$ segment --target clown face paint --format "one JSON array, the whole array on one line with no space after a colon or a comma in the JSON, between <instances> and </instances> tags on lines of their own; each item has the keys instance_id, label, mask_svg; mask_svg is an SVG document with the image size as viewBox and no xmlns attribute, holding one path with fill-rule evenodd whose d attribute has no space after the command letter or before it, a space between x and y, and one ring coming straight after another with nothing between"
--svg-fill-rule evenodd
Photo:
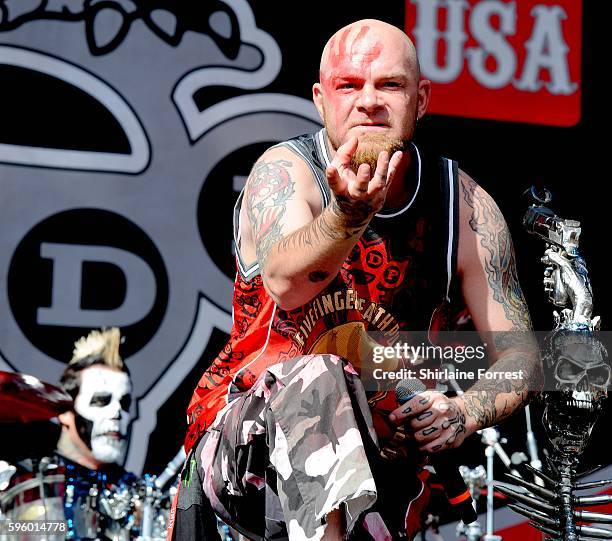
<instances>
[{"instance_id":1,"label":"clown face paint","mask_svg":"<svg viewBox=\"0 0 612 541\"><path fill-rule=\"evenodd\" d=\"M76 428L82 440L90 448L95 459L105 463L120 463L123 459L127 442L126 437L130 419L129 410L131 402L131 384L127 373L98 366L93 366L82 371L80 376L81 380L80 388L74 404Z\"/></svg>"}]
</instances>

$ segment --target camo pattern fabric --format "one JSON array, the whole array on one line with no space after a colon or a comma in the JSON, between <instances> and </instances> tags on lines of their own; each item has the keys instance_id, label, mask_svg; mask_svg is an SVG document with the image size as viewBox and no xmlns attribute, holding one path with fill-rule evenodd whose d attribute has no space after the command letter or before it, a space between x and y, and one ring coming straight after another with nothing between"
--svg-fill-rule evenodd
<instances>
[{"instance_id":1,"label":"camo pattern fabric","mask_svg":"<svg viewBox=\"0 0 612 541\"><path fill-rule=\"evenodd\" d=\"M292 541L316 541L324 535L326 515L334 509L342 509L348 538L383 540L397 539L389 531L396 530L405 539L406 511L410 504L408 483L402 486L401 495L406 502L402 505L394 504L396 528L390 526L379 508L381 500L376 485L397 477L397 469L384 471L366 395L360 380L352 365L338 356L321 354L302 356L268 367L252 388L233 400L221 411L194 450L199 482L208 501L218 516L251 540L288 539ZM412 482L417 479L414 470L403 467L401 471ZM390 509L392 501L386 501L384 508ZM393 498L393 491L386 490L388 497Z\"/></svg>"}]
</instances>

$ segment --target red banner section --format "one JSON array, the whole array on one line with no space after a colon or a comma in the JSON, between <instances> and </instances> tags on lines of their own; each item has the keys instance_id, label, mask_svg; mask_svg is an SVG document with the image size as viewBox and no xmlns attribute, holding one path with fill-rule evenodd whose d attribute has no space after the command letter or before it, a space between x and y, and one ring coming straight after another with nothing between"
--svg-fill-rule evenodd
<instances>
[{"instance_id":1,"label":"red banner section","mask_svg":"<svg viewBox=\"0 0 612 541\"><path fill-rule=\"evenodd\" d=\"M581 68L582 0L406 0L405 30L414 40L419 54L422 76L432 81L433 85L429 113L560 126L573 126L579 122L581 114Z\"/></svg>"}]
</instances>

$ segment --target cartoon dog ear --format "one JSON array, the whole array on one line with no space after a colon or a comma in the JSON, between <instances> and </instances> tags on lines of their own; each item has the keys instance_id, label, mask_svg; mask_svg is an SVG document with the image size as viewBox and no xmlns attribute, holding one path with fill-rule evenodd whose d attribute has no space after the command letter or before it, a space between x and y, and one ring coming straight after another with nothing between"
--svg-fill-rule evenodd
<instances>
[{"instance_id":1,"label":"cartoon dog ear","mask_svg":"<svg viewBox=\"0 0 612 541\"><path fill-rule=\"evenodd\" d=\"M170 11L165 9L154 9L143 18L153 32L166 42L172 45L178 45L183 32L179 28L179 22L176 15Z\"/></svg>"},{"instance_id":2,"label":"cartoon dog ear","mask_svg":"<svg viewBox=\"0 0 612 541\"><path fill-rule=\"evenodd\" d=\"M225 5L218 2L210 5L210 11L205 19L204 30L227 57L233 60L237 58L242 43L239 23L234 11L231 10Z\"/></svg>"},{"instance_id":3,"label":"cartoon dog ear","mask_svg":"<svg viewBox=\"0 0 612 541\"><path fill-rule=\"evenodd\" d=\"M170 45L174 47L179 45L185 31L184 18L170 9L158 7L152 7L149 9L144 8L142 15L142 19L150 30L161 39Z\"/></svg>"},{"instance_id":4,"label":"cartoon dog ear","mask_svg":"<svg viewBox=\"0 0 612 541\"><path fill-rule=\"evenodd\" d=\"M108 53L114 50L126 37L132 22L132 17L118 4L112 5L106 4L93 5L85 18L85 29L87 42L91 53L95 56L100 56Z\"/></svg>"},{"instance_id":5,"label":"cartoon dog ear","mask_svg":"<svg viewBox=\"0 0 612 541\"><path fill-rule=\"evenodd\" d=\"M178 46L187 31L208 35L228 59L235 60L242 44L240 37L240 26L235 12L224 3L218 0L209 0L205 2L192 2L188 3L168 2L163 0L149 1L139 6L142 19L152 32L171 46Z\"/></svg>"}]
</instances>

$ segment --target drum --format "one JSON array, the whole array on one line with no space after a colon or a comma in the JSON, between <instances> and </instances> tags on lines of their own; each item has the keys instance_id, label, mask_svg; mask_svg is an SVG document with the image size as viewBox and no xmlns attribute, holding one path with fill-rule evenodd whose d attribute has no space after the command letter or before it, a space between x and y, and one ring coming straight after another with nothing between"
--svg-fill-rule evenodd
<instances>
[{"instance_id":1,"label":"drum","mask_svg":"<svg viewBox=\"0 0 612 541\"><path fill-rule=\"evenodd\" d=\"M133 530L134 538L138 541L165 541L167 532L169 517L173 500L178 489L179 478L177 478L167 490L162 490L155 486L155 478L145 476L139 483L133 501L137 521L136 526Z\"/></svg>"},{"instance_id":2,"label":"drum","mask_svg":"<svg viewBox=\"0 0 612 541\"><path fill-rule=\"evenodd\" d=\"M56 532L52 532L48 535L42 535L37 532L26 532L6 534L0 537L1 541L35 540L42 541L46 539L50 541L66 539L67 529L65 525L63 497L65 492L65 479L62 469L47 459L43 459L34 469L37 473L26 471L13 467L13 471L17 472L12 477L4 490L0 491L0 514L3 519L13 522L18 521L61 521L62 525L58 527Z\"/></svg>"},{"instance_id":3,"label":"drum","mask_svg":"<svg viewBox=\"0 0 612 541\"><path fill-rule=\"evenodd\" d=\"M5 489L0 491L0 519L11 521L53 521L59 524L58 528L47 534L25 532L0 536L0 541L58 541L66 539L111 539L115 541L129 541L137 536L140 530L141 512L138 503L137 488L130 479L126 482L122 479L116 484L109 484L103 474L70 464L65 464L54 459L44 459L40 461L23 461Z\"/></svg>"}]
</instances>

